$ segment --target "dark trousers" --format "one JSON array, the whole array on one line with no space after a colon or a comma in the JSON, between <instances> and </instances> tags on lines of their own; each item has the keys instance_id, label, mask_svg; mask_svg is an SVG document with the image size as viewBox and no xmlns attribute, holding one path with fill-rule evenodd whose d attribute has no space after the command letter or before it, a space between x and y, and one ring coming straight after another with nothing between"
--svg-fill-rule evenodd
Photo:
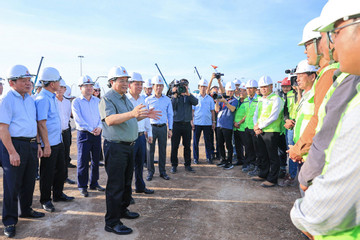
<instances>
[{"instance_id":1,"label":"dark trousers","mask_svg":"<svg viewBox=\"0 0 360 240\"><path fill-rule=\"evenodd\" d=\"M3 173L3 189L4 191L3 200L2 223L6 226L18 223L18 200L19 198L21 213L25 214L29 213L31 209L34 189L36 172L37 150L37 144L33 143L16 140L13 139L12 142L16 151L20 157L20 166L16 167L11 165L8 152L0 140L0 157L2 161Z\"/></svg>"},{"instance_id":2,"label":"dark trousers","mask_svg":"<svg viewBox=\"0 0 360 240\"><path fill-rule=\"evenodd\" d=\"M191 150L190 146L191 140L191 132L192 128L190 122L174 122L173 125L173 134L171 140L171 160L172 166L178 166L178 150L180 142L181 137L182 139L182 143L184 147L184 161L185 161L184 165L186 166L190 166L191 164Z\"/></svg>"},{"instance_id":3,"label":"dark trousers","mask_svg":"<svg viewBox=\"0 0 360 240\"><path fill-rule=\"evenodd\" d=\"M70 153L70 148L72 140L71 132L71 128L69 128L67 129L62 131L62 137L64 146L65 164L65 179L69 178L68 177L68 170L67 166L68 166L71 160Z\"/></svg>"},{"instance_id":4,"label":"dark trousers","mask_svg":"<svg viewBox=\"0 0 360 240\"><path fill-rule=\"evenodd\" d=\"M268 181L272 183L277 183L278 176L280 168L280 162L278 154L278 148L280 133L278 132L264 132L258 136L258 143L259 151L263 152L263 157L261 157L259 166L260 172L259 177L265 178Z\"/></svg>"},{"instance_id":5,"label":"dark trousers","mask_svg":"<svg viewBox=\"0 0 360 240\"><path fill-rule=\"evenodd\" d=\"M152 175L155 173L154 160L155 147L156 141L158 141L159 161L158 159L159 173L162 174L166 174L165 166L166 162L166 156L167 136L167 129L166 125L164 125L160 127L154 126L152 126L153 141L149 146L149 156L147 160L147 163L148 175Z\"/></svg>"},{"instance_id":6,"label":"dark trousers","mask_svg":"<svg viewBox=\"0 0 360 240\"><path fill-rule=\"evenodd\" d=\"M241 163L245 163L245 160L247 156L247 154L248 153L244 152L244 148L245 144L244 145L245 139L245 132L243 131L234 131L234 135L235 147L236 151L237 161Z\"/></svg>"},{"instance_id":7,"label":"dark trousers","mask_svg":"<svg viewBox=\"0 0 360 240\"><path fill-rule=\"evenodd\" d=\"M139 136L135 143L134 148L134 162L135 182L135 186L136 190L140 191L144 190L146 186L144 181L143 178L143 170L145 158L146 146L146 139L144 134L140 136Z\"/></svg>"},{"instance_id":8,"label":"dark trousers","mask_svg":"<svg viewBox=\"0 0 360 240\"><path fill-rule=\"evenodd\" d=\"M218 135L217 131L218 127L216 127L214 131L212 129L210 137L211 139L212 152L217 156L213 156L215 157L219 157L219 151L218 153L219 149L218 140ZM214 137L215 139L215 146L214 143Z\"/></svg>"},{"instance_id":9,"label":"dark trousers","mask_svg":"<svg viewBox=\"0 0 360 240\"><path fill-rule=\"evenodd\" d=\"M98 185L99 173L99 164L101 148L101 135L96 136L87 131L77 131L77 143L78 153L77 166L78 188L81 189L87 189L87 185L89 180L89 162L91 162L90 186L94 187Z\"/></svg>"},{"instance_id":10,"label":"dark trousers","mask_svg":"<svg viewBox=\"0 0 360 240\"><path fill-rule=\"evenodd\" d=\"M40 203L43 204L51 200L51 189L54 197L59 197L62 195L65 178L65 165L64 148L63 143L59 144L51 147L51 153L50 157L42 157L40 165Z\"/></svg>"},{"instance_id":11,"label":"dark trousers","mask_svg":"<svg viewBox=\"0 0 360 240\"><path fill-rule=\"evenodd\" d=\"M229 163L232 163L233 150L232 139L233 130L231 129L221 128L217 128L218 136L219 151L220 157L223 161L225 161ZM226 144L226 146L228 153L227 157L226 159L225 149L225 145L223 144Z\"/></svg>"},{"instance_id":12,"label":"dark trousers","mask_svg":"<svg viewBox=\"0 0 360 240\"><path fill-rule=\"evenodd\" d=\"M287 155L286 150L287 152L286 135L284 134L280 135L279 136L279 140L278 153L280 160L280 166L284 168L287 166Z\"/></svg>"},{"instance_id":13,"label":"dark trousers","mask_svg":"<svg viewBox=\"0 0 360 240\"><path fill-rule=\"evenodd\" d=\"M256 136L255 135L254 129L245 128L244 141L246 156L244 163L245 166L247 166L251 164L255 166L257 166L259 165L257 159L257 141L258 141Z\"/></svg>"},{"instance_id":14,"label":"dark trousers","mask_svg":"<svg viewBox=\"0 0 360 240\"><path fill-rule=\"evenodd\" d=\"M134 147L132 146L119 143L115 143L105 140L104 143L105 167L106 172L108 176L106 188L106 206L105 223L109 226L113 226L120 223L120 217L122 213L126 210L130 203L131 197L131 186L134 168L134 162L133 157L134 151Z\"/></svg>"},{"instance_id":15,"label":"dark trousers","mask_svg":"<svg viewBox=\"0 0 360 240\"><path fill-rule=\"evenodd\" d=\"M193 155L194 159L199 159L199 139L200 141L201 132L203 132L203 133L205 144L206 157L207 159L211 159L213 152L213 147L211 143L211 137L212 127L211 125L209 126L195 125L194 133L193 138Z\"/></svg>"}]
</instances>

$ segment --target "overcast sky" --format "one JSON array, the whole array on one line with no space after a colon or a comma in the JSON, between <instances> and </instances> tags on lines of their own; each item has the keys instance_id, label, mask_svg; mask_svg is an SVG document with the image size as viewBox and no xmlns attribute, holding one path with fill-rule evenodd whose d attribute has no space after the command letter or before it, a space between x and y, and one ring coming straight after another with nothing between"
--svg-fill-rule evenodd
<instances>
[{"instance_id":1,"label":"overcast sky","mask_svg":"<svg viewBox=\"0 0 360 240\"><path fill-rule=\"evenodd\" d=\"M305 59L304 48L296 45L301 41L303 26L312 19L319 16L327 0L269 0L185 1L160 0L156 1L123 1L117 0L95 1L53 1L49 0L39 1L1 0L0 17L0 54L0 76L5 77L8 70L12 65L22 64L28 67L31 73L36 73L41 56L45 57L41 68L50 66L58 69L63 78L73 89L75 95L79 92L76 86L80 71L79 55L83 55L83 73L95 79L99 76L106 75L111 67L122 64L130 74L134 71L142 74L143 78L150 78L158 73L154 64L158 63L168 83L174 79L187 78L190 82L191 89L194 90L199 79L193 70L195 65L201 74L208 81L213 71L210 65L217 65L219 71L225 74L224 81L258 79L263 75L268 75L275 81L281 80L286 76L283 70L295 67L299 61ZM100 85L106 90L106 79L100 79Z\"/></svg>"}]
</instances>

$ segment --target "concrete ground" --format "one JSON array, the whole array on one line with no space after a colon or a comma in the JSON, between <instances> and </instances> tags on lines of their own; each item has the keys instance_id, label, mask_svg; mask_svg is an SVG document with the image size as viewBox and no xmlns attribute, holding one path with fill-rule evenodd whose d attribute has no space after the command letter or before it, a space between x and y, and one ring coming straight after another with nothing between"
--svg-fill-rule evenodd
<instances>
[{"instance_id":1,"label":"concrete ground","mask_svg":"<svg viewBox=\"0 0 360 240\"><path fill-rule=\"evenodd\" d=\"M178 173L170 174L170 144L167 148L167 171L171 178L168 182L159 177L157 168L153 180L147 183L147 187L156 190L154 195L133 194L136 204L129 207L131 211L139 212L141 217L134 220L121 220L135 231L130 235L120 236L104 231L105 196L102 192L91 191L88 198L81 197L76 185L65 184L64 192L68 195L77 198L71 203L55 203L56 213L46 213L46 217L36 220L18 219L16 239L107 239L149 239L153 240L170 239L243 239L249 240L266 239L305 239L291 223L289 213L295 199L299 197L298 187L278 187L267 189L260 187L258 182L254 182L245 174L241 172L241 167L237 166L231 170L227 170L205 163L204 146L200 143L200 164L194 166L196 173L186 173L182 164L178 168ZM39 184L37 181L34 195L33 208L44 213L39 202ZM76 164L76 133L73 131L72 163ZM101 166L99 183L105 187L107 178L104 168ZM69 169L70 179L76 180L76 169ZM183 151L181 146L179 153L181 157ZM148 173L144 168L144 179ZM4 238L1 227L0 238ZM180 163L183 163L183 158L179 157ZM1 185L0 193L4 192Z\"/></svg>"}]
</instances>

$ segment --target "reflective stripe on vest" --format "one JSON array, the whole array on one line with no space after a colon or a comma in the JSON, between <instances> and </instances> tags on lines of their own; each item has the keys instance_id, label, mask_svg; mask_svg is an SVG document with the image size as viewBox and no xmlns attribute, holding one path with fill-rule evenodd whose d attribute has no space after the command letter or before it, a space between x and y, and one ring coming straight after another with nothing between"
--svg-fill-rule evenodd
<instances>
[{"instance_id":1,"label":"reflective stripe on vest","mask_svg":"<svg viewBox=\"0 0 360 240\"><path fill-rule=\"evenodd\" d=\"M305 93L300 102L299 105L296 110L297 114L294 129L294 135L293 139L295 143L297 142L304 131L314 113L314 106L315 108L314 101L314 96L311 90L306 93Z\"/></svg>"},{"instance_id":2,"label":"reflective stripe on vest","mask_svg":"<svg viewBox=\"0 0 360 240\"><path fill-rule=\"evenodd\" d=\"M340 120L338 124L333 138L327 150L325 150L325 164L322 173L323 176L327 170L328 165L331 157L332 150L339 135L342 127L343 121L343 117L349 112L360 105L360 93L358 93L348 104L345 111L344 112L341 116ZM360 239L360 226L357 226L349 230L338 232L337 233L333 235L319 236L315 236L315 239L320 240L353 240Z\"/></svg>"},{"instance_id":3,"label":"reflective stripe on vest","mask_svg":"<svg viewBox=\"0 0 360 240\"><path fill-rule=\"evenodd\" d=\"M322 127L324 118L326 115L326 108L325 110L326 105L334 92L336 89L347 76L349 76L349 74L347 73L341 73L336 79L327 92L319 108L318 113L318 122L315 133L318 133Z\"/></svg>"},{"instance_id":4,"label":"reflective stripe on vest","mask_svg":"<svg viewBox=\"0 0 360 240\"><path fill-rule=\"evenodd\" d=\"M272 93L266 98L262 98L258 103L258 123L261 122L266 121L264 120L268 119L271 114L272 109L274 100L279 97L281 101L282 101L280 97L274 93ZM283 120L283 110L281 110L277 119L270 124L266 127L261 130L264 132L281 132L281 124ZM265 101L267 104L263 107Z\"/></svg>"},{"instance_id":5,"label":"reflective stripe on vest","mask_svg":"<svg viewBox=\"0 0 360 240\"><path fill-rule=\"evenodd\" d=\"M258 103L258 96L254 97L251 103L250 102L248 98L245 99L243 103L243 104L245 108L245 112L246 118L244 124L245 124L245 128L253 129L254 127L253 117Z\"/></svg>"},{"instance_id":6,"label":"reflective stripe on vest","mask_svg":"<svg viewBox=\"0 0 360 240\"><path fill-rule=\"evenodd\" d=\"M292 90L287 93L287 106L289 114L289 118L291 119L295 119L296 117L296 111L295 96L295 92L296 91Z\"/></svg>"}]
</instances>

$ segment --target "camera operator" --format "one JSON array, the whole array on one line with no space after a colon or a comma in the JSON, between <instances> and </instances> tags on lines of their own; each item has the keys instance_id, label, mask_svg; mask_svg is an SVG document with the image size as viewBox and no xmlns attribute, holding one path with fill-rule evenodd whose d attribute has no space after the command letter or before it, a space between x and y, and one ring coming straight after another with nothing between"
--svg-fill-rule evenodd
<instances>
[{"instance_id":1,"label":"camera operator","mask_svg":"<svg viewBox=\"0 0 360 240\"><path fill-rule=\"evenodd\" d=\"M198 99L191 94L188 89L188 80L184 79L181 79L180 82L175 84L172 88L172 93L171 100L173 108L174 115L173 120L173 134L171 140L171 159L172 167L171 172L176 174L178 163L178 150L180 142L180 138L182 137L184 149L185 170L189 172L195 172L191 167L191 151L190 147L191 137L191 132L192 128L190 122L192 119L192 106L196 106L198 103Z\"/></svg>"}]
</instances>

